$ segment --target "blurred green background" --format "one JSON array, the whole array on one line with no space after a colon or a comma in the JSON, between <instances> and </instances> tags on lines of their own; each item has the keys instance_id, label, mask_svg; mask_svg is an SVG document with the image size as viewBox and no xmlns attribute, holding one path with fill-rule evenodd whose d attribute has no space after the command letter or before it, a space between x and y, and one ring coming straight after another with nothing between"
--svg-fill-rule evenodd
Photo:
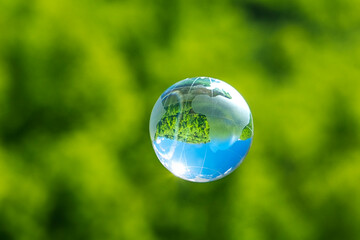
<instances>
[{"instance_id":1,"label":"blurred green background","mask_svg":"<svg viewBox=\"0 0 360 240\"><path fill-rule=\"evenodd\" d=\"M96 1L0 0L0 239L145 239L360 239L360 2L353 0L303 0L283 1L277 0L209 1L171 0ZM182 79L197 76L209 76L223 80L234 86L246 99L254 115L255 136L251 150L244 162L233 174L221 180L206 184L195 184L176 178L161 165L152 149L148 129L150 113L157 98L167 87Z\"/></svg>"}]
</instances>

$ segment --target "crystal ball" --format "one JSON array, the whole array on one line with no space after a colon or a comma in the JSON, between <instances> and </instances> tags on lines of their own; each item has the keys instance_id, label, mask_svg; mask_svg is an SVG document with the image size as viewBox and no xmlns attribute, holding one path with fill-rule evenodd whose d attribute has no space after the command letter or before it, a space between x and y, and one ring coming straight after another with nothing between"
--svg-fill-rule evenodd
<instances>
[{"instance_id":1,"label":"crystal ball","mask_svg":"<svg viewBox=\"0 0 360 240\"><path fill-rule=\"evenodd\" d=\"M237 90L225 82L209 77L198 77L186 79L176 83L167 89L159 98L155 104L151 114L149 127L152 144L155 152L162 165L177 177L194 182L209 182L222 178L235 170L247 155L253 139L253 120L249 106Z\"/></svg>"}]
</instances>

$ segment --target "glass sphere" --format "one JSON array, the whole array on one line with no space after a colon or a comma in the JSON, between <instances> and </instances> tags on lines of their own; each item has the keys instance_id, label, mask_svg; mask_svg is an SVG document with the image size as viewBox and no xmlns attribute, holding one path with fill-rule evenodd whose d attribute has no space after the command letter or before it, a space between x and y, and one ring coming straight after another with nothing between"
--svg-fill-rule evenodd
<instances>
[{"instance_id":1,"label":"glass sphere","mask_svg":"<svg viewBox=\"0 0 360 240\"><path fill-rule=\"evenodd\" d=\"M185 180L196 182L208 182L222 178L235 170L247 155L253 139L253 121L251 112L248 105L242 96L230 85L217 79L206 77L197 77L183 80L171 86L158 99L152 111L150 121L150 134L154 150L161 163L173 174Z\"/></svg>"}]
</instances>

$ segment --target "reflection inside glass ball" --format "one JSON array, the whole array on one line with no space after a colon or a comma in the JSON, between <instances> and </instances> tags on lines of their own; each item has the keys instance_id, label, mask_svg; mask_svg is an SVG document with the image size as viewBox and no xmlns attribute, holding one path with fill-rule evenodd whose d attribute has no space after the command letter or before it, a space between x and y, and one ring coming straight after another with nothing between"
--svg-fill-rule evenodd
<instances>
[{"instance_id":1,"label":"reflection inside glass ball","mask_svg":"<svg viewBox=\"0 0 360 240\"><path fill-rule=\"evenodd\" d=\"M205 77L198 77L183 80L173 85L164 92L157 101L152 111L150 121L150 134L154 150L161 163L173 174L185 180L196 182L207 182L219 179L234 171L245 157L249 150L253 137L253 122L250 109L243 97L230 85L217 79Z\"/></svg>"}]
</instances>

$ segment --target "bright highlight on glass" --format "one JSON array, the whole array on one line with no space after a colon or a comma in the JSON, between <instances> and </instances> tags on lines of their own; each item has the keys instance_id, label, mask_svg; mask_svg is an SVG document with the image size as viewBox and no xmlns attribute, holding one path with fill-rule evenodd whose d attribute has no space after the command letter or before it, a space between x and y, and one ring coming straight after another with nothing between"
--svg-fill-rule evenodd
<instances>
[{"instance_id":1,"label":"bright highlight on glass","mask_svg":"<svg viewBox=\"0 0 360 240\"><path fill-rule=\"evenodd\" d=\"M206 77L197 77L183 80L173 85L164 92L157 101L152 111L150 121L150 134L154 150L161 163L176 176L189 181L198 182L208 182L222 178L235 170L240 164L248 153L253 137L253 121L250 109L243 97L230 85L217 79Z\"/></svg>"}]
</instances>

